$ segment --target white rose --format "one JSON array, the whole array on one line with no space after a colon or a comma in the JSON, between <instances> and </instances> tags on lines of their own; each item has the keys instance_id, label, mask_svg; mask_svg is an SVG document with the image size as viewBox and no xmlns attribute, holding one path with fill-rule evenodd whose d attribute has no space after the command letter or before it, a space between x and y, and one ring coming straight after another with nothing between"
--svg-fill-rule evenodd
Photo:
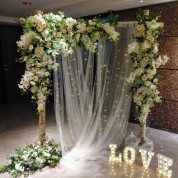
<instances>
[{"instance_id":1,"label":"white rose","mask_svg":"<svg viewBox=\"0 0 178 178\"><path fill-rule=\"evenodd\" d=\"M50 73L49 72L45 72L45 75L46 77L50 75Z\"/></svg>"},{"instance_id":2,"label":"white rose","mask_svg":"<svg viewBox=\"0 0 178 178\"><path fill-rule=\"evenodd\" d=\"M141 44L141 47L142 51L147 51L151 46L146 40L145 42Z\"/></svg>"},{"instance_id":3,"label":"white rose","mask_svg":"<svg viewBox=\"0 0 178 178\"><path fill-rule=\"evenodd\" d=\"M141 87L140 89L139 87L137 90L137 93L141 93L142 91Z\"/></svg>"},{"instance_id":4,"label":"white rose","mask_svg":"<svg viewBox=\"0 0 178 178\"><path fill-rule=\"evenodd\" d=\"M44 54L44 50L43 47L39 46L35 48L35 53L37 57L42 58L43 54Z\"/></svg>"},{"instance_id":5,"label":"white rose","mask_svg":"<svg viewBox=\"0 0 178 178\"><path fill-rule=\"evenodd\" d=\"M156 78L152 81L155 83L159 82L158 81L158 79Z\"/></svg>"},{"instance_id":6,"label":"white rose","mask_svg":"<svg viewBox=\"0 0 178 178\"><path fill-rule=\"evenodd\" d=\"M145 74L142 76L142 80L146 81L147 80L147 76Z\"/></svg>"},{"instance_id":7,"label":"white rose","mask_svg":"<svg viewBox=\"0 0 178 178\"><path fill-rule=\"evenodd\" d=\"M29 51L31 52L33 49L33 45L31 45L33 44L29 45Z\"/></svg>"},{"instance_id":8,"label":"white rose","mask_svg":"<svg viewBox=\"0 0 178 178\"><path fill-rule=\"evenodd\" d=\"M96 25L96 22L92 20L87 21L89 22L89 25L93 26L91 25Z\"/></svg>"},{"instance_id":9,"label":"white rose","mask_svg":"<svg viewBox=\"0 0 178 178\"><path fill-rule=\"evenodd\" d=\"M46 45L47 48L50 48L51 46L51 42L47 42Z\"/></svg>"},{"instance_id":10,"label":"white rose","mask_svg":"<svg viewBox=\"0 0 178 178\"><path fill-rule=\"evenodd\" d=\"M152 30L149 29L147 32L147 33L150 37L152 34Z\"/></svg>"},{"instance_id":11,"label":"white rose","mask_svg":"<svg viewBox=\"0 0 178 178\"><path fill-rule=\"evenodd\" d=\"M143 68L149 63L143 60L140 62L140 64L142 68Z\"/></svg>"},{"instance_id":12,"label":"white rose","mask_svg":"<svg viewBox=\"0 0 178 178\"><path fill-rule=\"evenodd\" d=\"M38 32L42 32L43 31L43 27L40 25L38 25L37 24L36 29Z\"/></svg>"},{"instance_id":13,"label":"white rose","mask_svg":"<svg viewBox=\"0 0 178 178\"><path fill-rule=\"evenodd\" d=\"M22 160L23 158L26 162L28 160L29 154L26 154L22 156Z\"/></svg>"},{"instance_id":14,"label":"white rose","mask_svg":"<svg viewBox=\"0 0 178 178\"><path fill-rule=\"evenodd\" d=\"M34 81L38 81L38 76L34 76L33 79Z\"/></svg>"},{"instance_id":15,"label":"white rose","mask_svg":"<svg viewBox=\"0 0 178 178\"><path fill-rule=\"evenodd\" d=\"M41 63L37 63L36 65L37 67L41 67L43 65Z\"/></svg>"},{"instance_id":16,"label":"white rose","mask_svg":"<svg viewBox=\"0 0 178 178\"><path fill-rule=\"evenodd\" d=\"M153 74L152 73L148 73L147 76L147 78L152 79L153 78Z\"/></svg>"},{"instance_id":17,"label":"white rose","mask_svg":"<svg viewBox=\"0 0 178 178\"><path fill-rule=\"evenodd\" d=\"M60 38L62 37L62 33L61 32L57 32L57 37Z\"/></svg>"},{"instance_id":18,"label":"white rose","mask_svg":"<svg viewBox=\"0 0 178 178\"><path fill-rule=\"evenodd\" d=\"M92 32L93 29L91 27L87 27L87 32L90 32L88 33Z\"/></svg>"},{"instance_id":19,"label":"white rose","mask_svg":"<svg viewBox=\"0 0 178 178\"><path fill-rule=\"evenodd\" d=\"M38 90L38 87L37 86L33 86L31 89L31 92L34 93Z\"/></svg>"},{"instance_id":20,"label":"white rose","mask_svg":"<svg viewBox=\"0 0 178 178\"><path fill-rule=\"evenodd\" d=\"M145 28L143 24L141 25L137 25L137 30L140 31L145 31Z\"/></svg>"},{"instance_id":21,"label":"white rose","mask_svg":"<svg viewBox=\"0 0 178 178\"><path fill-rule=\"evenodd\" d=\"M37 84L33 81L31 81L30 84L34 86L35 85Z\"/></svg>"},{"instance_id":22,"label":"white rose","mask_svg":"<svg viewBox=\"0 0 178 178\"><path fill-rule=\"evenodd\" d=\"M32 156L33 155L35 157L38 155L37 152L33 152Z\"/></svg>"}]
</instances>

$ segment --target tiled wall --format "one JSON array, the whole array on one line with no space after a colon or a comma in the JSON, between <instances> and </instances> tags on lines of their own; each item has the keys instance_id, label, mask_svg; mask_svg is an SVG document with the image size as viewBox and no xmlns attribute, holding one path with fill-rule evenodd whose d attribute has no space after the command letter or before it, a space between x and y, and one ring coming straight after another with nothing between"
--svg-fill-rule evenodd
<instances>
[{"instance_id":1,"label":"tiled wall","mask_svg":"<svg viewBox=\"0 0 178 178\"><path fill-rule=\"evenodd\" d=\"M143 9L148 9L158 14L161 12L161 16L160 21L165 23L164 31L163 35L159 39L160 44L159 49L161 54L167 54L170 58L169 62L164 66L160 67L159 72L159 76L160 82L159 87L163 101L162 105L157 105L153 108L151 113L149 116L148 122L149 126L172 132L178 133L178 1L173 2L156 5L144 7ZM135 14L137 9L131 9L118 12L119 16L119 21L136 21ZM131 120L133 119L131 116Z\"/></svg>"}]
</instances>

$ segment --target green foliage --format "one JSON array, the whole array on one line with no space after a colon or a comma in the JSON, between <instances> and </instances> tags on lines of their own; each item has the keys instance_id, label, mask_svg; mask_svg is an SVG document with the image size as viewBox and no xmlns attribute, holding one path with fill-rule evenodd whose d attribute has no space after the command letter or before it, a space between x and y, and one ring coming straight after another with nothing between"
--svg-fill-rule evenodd
<instances>
[{"instance_id":1,"label":"green foliage","mask_svg":"<svg viewBox=\"0 0 178 178\"><path fill-rule=\"evenodd\" d=\"M29 172L34 172L43 168L47 166L51 167L51 168L56 166L59 162L62 156L60 148L60 146L53 141L55 140L50 140L49 142L45 142L44 145L36 144L38 143L27 145L25 148L21 149L17 149L13 155L9 155L7 159L10 160L8 161L10 162L3 166L0 166L0 173L4 173L6 172L10 174L13 178L16 178L22 175L27 176L31 173Z\"/></svg>"},{"instance_id":2,"label":"green foliage","mask_svg":"<svg viewBox=\"0 0 178 178\"><path fill-rule=\"evenodd\" d=\"M158 48L159 44L157 39L163 31L163 24L157 22L159 16L152 12L147 11L143 11L140 9L137 13L137 18L138 22L137 29L137 33L132 36L136 41L129 45L127 51L129 54L132 62L135 69L133 73L131 73L129 80L132 84L131 88L131 92L133 95L133 100L136 104L135 113L135 117L139 120L141 124L145 122L148 115L155 102L157 103L161 103L161 98L159 95L159 91L157 87L158 83L158 79L157 68L162 65L166 65L165 64L169 58L165 55L159 55Z\"/></svg>"}]
</instances>

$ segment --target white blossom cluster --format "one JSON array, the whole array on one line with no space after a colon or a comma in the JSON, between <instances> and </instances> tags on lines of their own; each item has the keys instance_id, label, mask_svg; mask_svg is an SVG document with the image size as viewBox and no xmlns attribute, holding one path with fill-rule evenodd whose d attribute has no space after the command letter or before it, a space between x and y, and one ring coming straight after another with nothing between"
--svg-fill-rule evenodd
<instances>
[{"instance_id":1,"label":"white blossom cluster","mask_svg":"<svg viewBox=\"0 0 178 178\"><path fill-rule=\"evenodd\" d=\"M154 106L154 102L160 102L161 100L157 86L158 82L157 73L157 68L164 64L168 61L168 57L164 55L163 56L158 54L158 45L157 39L161 32L162 32L163 24L157 22L158 18L157 17L154 19L146 18L145 14L139 22L137 26L137 34L133 37L137 40L131 44L129 44L127 52L129 53L133 64L135 68L134 72L132 72L128 80L128 81L132 83L131 91L133 94L133 100L136 104L136 111L137 117L141 123L146 123L146 119L150 111L150 108Z\"/></svg>"},{"instance_id":2,"label":"white blossom cluster","mask_svg":"<svg viewBox=\"0 0 178 178\"><path fill-rule=\"evenodd\" d=\"M49 88L51 82L50 77L53 70L57 70L59 67L58 63L56 63L55 56L62 55L71 57L73 53L73 47L78 46L85 46L89 51L95 52L97 47L96 45L96 41L103 38L115 41L117 41L119 37L119 33L115 31L115 27L108 23L104 23L97 19L89 20L85 20L81 19L77 20L72 18L65 18L63 13L60 12L58 16L51 13L47 14L40 14L29 17L25 19L21 19L21 23L24 25L24 29L25 33L21 36L20 41L17 42L18 48L22 55L20 61L26 63L26 70L20 82L19 87L23 92L32 92L32 99L36 101L38 105L38 111L40 112L44 110L45 102L47 98L51 91Z\"/></svg>"},{"instance_id":3,"label":"white blossom cluster","mask_svg":"<svg viewBox=\"0 0 178 178\"><path fill-rule=\"evenodd\" d=\"M12 155L9 155L8 159L8 163L2 167L1 166L0 173L8 172L12 177L25 177L29 176L29 174L41 169L46 166L53 167L54 167L58 164L60 159L61 159L62 155L60 146L53 141L55 140L51 140L49 141L45 141L45 143L41 146L40 144L36 143L29 145L28 145L21 149L16 150Z\"/></svg>"}]
</instances>

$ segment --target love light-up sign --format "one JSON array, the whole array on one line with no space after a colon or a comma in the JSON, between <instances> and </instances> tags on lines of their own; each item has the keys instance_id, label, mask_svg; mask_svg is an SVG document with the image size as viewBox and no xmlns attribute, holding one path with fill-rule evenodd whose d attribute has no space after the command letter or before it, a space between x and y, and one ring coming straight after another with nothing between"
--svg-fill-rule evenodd
<instances>
[{"instance_id":1,"label":"love light-up sign","mask_svg":"<svg viewBox=\"0 0 178 178\"><path fill-rule=\"evenodd\" d=\"M122 153L119 153L119 156L116 156L116 152L117 144L110 144L109 146L111 150L111 153L109 159L110 162L122 162L122 158L123 156L123 160L127 163L132 164L135 162L136 155L136 151L135 148L127 146L125 148L122 156ZM156 170L158 173L168 177L172 177L172 170L168 168L173 165L173 159L170 158L160 154L157 154L158 162L158 166ZM148 151L143 149L139 149L139 151L141 155L143 167L146 169L150 167L149 166L151 162L152 158L155 154L154 152Z\"/></svg>"}]
</instances>

